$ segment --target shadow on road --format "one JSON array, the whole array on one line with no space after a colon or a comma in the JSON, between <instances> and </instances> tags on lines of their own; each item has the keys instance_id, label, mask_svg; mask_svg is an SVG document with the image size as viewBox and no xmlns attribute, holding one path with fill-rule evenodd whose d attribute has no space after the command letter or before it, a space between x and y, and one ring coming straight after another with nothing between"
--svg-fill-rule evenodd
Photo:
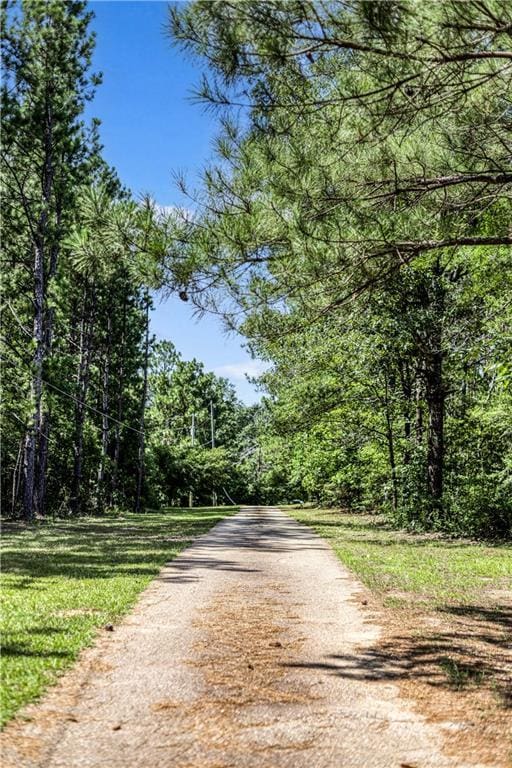
<instances>
[{"instance_id":1,"label":"shadow on road","mask_svg":"<svg viewBox=\"0 0 512 768\"><path fill-rule=\"evenodd\" d=\"M185 583L198 580L203 577L211 570L221 570L245 573L257 573L259 569L247 567L238 563L234 552L238 549L270 553L285 553L326 549L319 539L311 530L278 512L266 511L263 515L256 510L224 520L207 539L197 541L182 555L171 563L169 569L159 577L161 580ZM212 551L219 554L212 555Z\"/></svg>"},{"instance_id":2,"label":"shadow on road","mask_svg":"<svg viewBox=\"0 0 512 768\"><path fill-rule=\"evenodd\" d=\"M438 631L412 631L393 634L367 648L362 648L355 653L341 653L317 660L291 662L287 666L297 668L326 671L348 679L400 681L405 680L422 681L431 686L461 690L476 684L489 684L500 694L502 706L512 707L510 668L510 629L512 625L512 608L502 606L492 610L485 606L472 605L461 607L445 606L439 609L441 625Z\"/></svg>"}]
</instances>

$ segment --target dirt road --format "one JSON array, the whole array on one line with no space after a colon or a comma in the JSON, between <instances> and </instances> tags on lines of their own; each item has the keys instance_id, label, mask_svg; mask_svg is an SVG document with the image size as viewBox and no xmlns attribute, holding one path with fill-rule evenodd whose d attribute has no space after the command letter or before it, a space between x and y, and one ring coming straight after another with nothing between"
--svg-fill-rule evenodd
<instances>
[{"instance_id":1,"label":"dirt road","mask_svg":"<svg viewBox=\"0 0 512 768\"><path fill-rule=\"evenodd\" d=\"M133 612L112 632L106 632L39 705L30 706L3 734L3 765L21 768L229 768L392 768L461 767L468 765L447 756L442 752L443 728L427 724L400 695L395 684L376 674L364 649L374 644L380 631L363 600L359 586L320 538L276 509L245 508L233 518L226 519L167 566L144 593Z\"/></svg>"}]
</instances>

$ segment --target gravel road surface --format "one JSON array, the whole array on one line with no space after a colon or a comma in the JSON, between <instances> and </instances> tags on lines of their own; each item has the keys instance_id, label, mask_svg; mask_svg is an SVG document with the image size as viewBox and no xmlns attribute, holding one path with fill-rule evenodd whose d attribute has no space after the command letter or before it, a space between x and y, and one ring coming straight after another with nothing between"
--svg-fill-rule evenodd
<instances>
[{"instance_id":1,"label":"gravel road surface","mask_svg":"<svg viewBox=\"0 0 512 768\"><path fill-rule=\"evenodd\" d=\"M379 638L379 627L366 604L359 584L315 533L274 508L247 508L217 525L167 566L143 594L132 613L112 632L103 632L96 644L39 704L30 706L3 734L3 768L267 768L424 768L428 766L462 768L467 765L442 753L443 726L428 724L399 693L398 688L381 670L372 669L372 655L364 653Z\"/></svg>"}]
</instances>

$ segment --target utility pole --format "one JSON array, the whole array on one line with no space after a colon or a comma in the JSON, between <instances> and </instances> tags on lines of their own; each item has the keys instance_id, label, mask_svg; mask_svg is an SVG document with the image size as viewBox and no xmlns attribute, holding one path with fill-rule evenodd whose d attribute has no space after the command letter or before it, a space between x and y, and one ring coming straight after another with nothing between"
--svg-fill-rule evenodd
<instances>
[{"instance_id":1,"label":"utility pole","mask_svg":"<svg viewBox=\"0 0 512 768\"><path fill-rule=\"evenodd\" d=\"M194 446L195 442L195 413L192 413L191 428L190 433L192 446ZM189 508L193 508L193 497L192 490L190 490L189 493Z\"/></svg>"},{"instance_id":2,"label":"utility pole","mask_svg":"<svg viewBox=\"0 0 512 768\"><path fill-rule=\"evenodd\" d=\"M141 403L141 412L139 426L138 465L137 480L137 485L135 506L135 510L138 514L141 509L142 495L145 471L145 420L147 403L148 383L149 350L150 346L150 296L149 291L147 288L144 296L145 318L145 330L143 380L143 385Z\"/></svg>"},{"instance_id":3,"label":"utility pole","mask_svg":"<svg viewBox=\"0 0 512 768\"><path fill-rule=\"evenodd\" d=\"M210 400L210 413L211 435L211 449L215 448L215 440L214 417L214 413L213 402L214 401ZM212 489L212 506L215 507L217 506L217 495L214 489Z\"/></svg>"},{"instance_id":4,"label":"utility pole","mask_svg":"<svg viewBox=\"0 0 512 768\"><path fill-rule=\"evenodd\" d=\"M190 434L191 434L192 447L195 443L195 413L192 413L191 430Z\"/></svg>"}]
</instances>

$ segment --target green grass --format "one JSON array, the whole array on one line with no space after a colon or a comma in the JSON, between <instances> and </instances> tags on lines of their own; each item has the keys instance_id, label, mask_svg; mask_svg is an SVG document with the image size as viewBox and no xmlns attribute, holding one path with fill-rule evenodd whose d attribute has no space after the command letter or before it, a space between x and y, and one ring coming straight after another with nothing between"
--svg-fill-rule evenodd
<instances>
[{"instance_id":1,"label":"green grass","mask_svg":"<svg viewBox=\"0 0 512 768\"><path fill-rule=\"evenodd\" d=\"M458 690L465 689L469 684L474 684L478 685L482 682L485 675L485 671L481 669L475 669L468 665L461 664L449 657L440 660L440 666L446 674L449 684L454 688Z\"/></svg>"},{"instance_id":2,"label":"green grass","mask_svg":"<svg viewBox=\"0 0 512 768\"><path fill-rule=\"evenodd\" d=\"M205 531L237 508L198 508L191 510L172 509L164 513L139 515L127 513L119 517L103 517L51 522L29 527L6 524L3 531L2 584L3 606L1 620L2 642L1 674L2 690L1 724L5 723L25 704L37 698L95 637L99 627L116 621L131 608L139 594L166 561L171 560L197 536Z\"/></svg>"},{"instance_id":3,"label":"green grass","mask_svg":"<svg viewBox=\"0 0 512 768\"><path fill-rule=\"evenodd\" d=\"M287 508L288 513L301 522L312 527L317 533L329 542L341 561L355 573L371 590L378 593L389 606L399 606L419 598L431 607L440 607L449 603L456 603L463 606L472 604L490 590L507 590L512 586L512 546L501 545L497 546L462 540L455 540L429 535L415 535L393 530L379 517L367 515L350 515L338 511Z\"/></svg>"},{"instance_id":4,"label":"green grass","mask_svg":"<svg viewBox=\"0 0 512 768\"><path fill-rule=\"evenodd\" d=\"M374 593L378 602L389 609L390 631L369 652L378 673L413 682L427 682L433 686L440 686L462 695L468 688L478 688L481 698L475 697L473 715L480 718L482 705L486 712L494 712L493 706L508 710L512 705L509 670L505 660L510 641L512 614L510 599L512 583L512 547L425 534L413 534L394 530L380 516L348 514L332 510L300 509L286 508L289 514L312 528L329 543L341 561ZM404 673L396 673L397 653L404 666Z\"/></svg>"}]
</instances>

